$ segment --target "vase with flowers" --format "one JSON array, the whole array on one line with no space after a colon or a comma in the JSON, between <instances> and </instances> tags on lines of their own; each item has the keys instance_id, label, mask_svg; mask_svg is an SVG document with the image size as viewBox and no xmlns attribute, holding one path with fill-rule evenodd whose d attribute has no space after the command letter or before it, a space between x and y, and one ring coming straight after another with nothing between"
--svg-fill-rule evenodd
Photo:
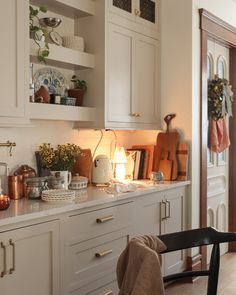
<instances>
[{"instance_id":1,"label":"vase with flowers","mask_svg":"<svg viewBox=\"0 0 236 295\"><path fill-rule=\"evenodd\" d=\"M68 185L70 184L71 180L71 171L74 164L77 158L81 153L81 149L78 145L67 143L69 144L61 144L57 145L57 148L52 147L50 143L43 143L43 144L39 146L39 155L41 156L42 160L45 165L50 171L51 175L63 177L64 179L64 185L65 189L68 189Z\"/></svg>"}]
</instances>

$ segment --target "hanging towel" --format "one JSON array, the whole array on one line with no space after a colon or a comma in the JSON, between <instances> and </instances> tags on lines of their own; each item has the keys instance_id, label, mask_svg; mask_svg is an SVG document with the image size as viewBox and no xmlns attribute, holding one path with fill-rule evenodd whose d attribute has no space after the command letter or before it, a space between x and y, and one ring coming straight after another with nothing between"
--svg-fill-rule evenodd
<instances>
[{"instance_id":1,"label":"hanging towel","mask_svg":"<svg viewBox=\"0 0 236 295\"><path fill-rule=\"evenodd\" d=\"M226 119L222 118L217 120L211 119L210 122L210 150L212 150L214 152L219 153L225 150L230 145L230 141L227 128L226 125L225 120Z\"/></svg>"},{"instance_id":2,"label":"hanging towel","mask_svg":"<svg viewBox=\"0 0 236 295\"><path fill-rule=\"evenodd\" d=\"M161 269L161 265L159 259L158 253L164 251L166 248L162 241L155 236L148 235L146 236L139 236L132 239L127 246L120 256L118 260L117 267L117 280L120 291L119 290L119 295L164 295L164 289Z\"/></svg>"}]
</instances>

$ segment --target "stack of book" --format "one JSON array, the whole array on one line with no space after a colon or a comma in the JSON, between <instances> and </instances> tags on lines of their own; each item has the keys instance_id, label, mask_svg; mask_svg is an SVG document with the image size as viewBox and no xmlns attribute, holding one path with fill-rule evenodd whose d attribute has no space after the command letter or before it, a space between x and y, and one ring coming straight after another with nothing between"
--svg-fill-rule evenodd
<instances>
[{"instance_id":1,"label":"stack of book","mask_svg":"<svg viewBox=\"0 0 236 295\"><path fill-rule=\"evenodd\" d=\"M133 180L150 178L150 175L152 171L153 167L154 145L137 145L132 147L132 149L128 149L126 152L127 159L131 159L128 162L126 169L127 173L127 178L132 178Z\"/></svg>"}]
</instances>

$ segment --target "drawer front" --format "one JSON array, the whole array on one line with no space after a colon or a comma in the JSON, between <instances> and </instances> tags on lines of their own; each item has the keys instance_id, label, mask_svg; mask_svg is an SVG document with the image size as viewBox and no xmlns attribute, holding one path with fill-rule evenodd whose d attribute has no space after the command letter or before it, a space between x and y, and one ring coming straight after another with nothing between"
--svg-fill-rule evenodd
<instances>
[{"instance_id":1,"label":"drawer front","mask_svg":"<svg viewBox=\"0 0 236 295\"><path fill-rule=\"evenodd\" d=\"M114 273L106 277L99 280L99 282L95 281L96 282L92 282L88 285L79 289L73 291L68 294L73 295L117 295L119 291L119 290L116 279L116 274Z\"/></svg>"},{"instance_id":2,"label":"drawer front","mask_svg":"<svg viewBox=\"0 0 236 295\"><path fill-rule=\"evenodd\" d=\"M105 277L111 273L115 273L116 269L117 260L119 256L126 246L129 240L128 232L122 230L97 238L84 242L73 245L67 247L67 277L67 285L71 291L73 291L87 285L92 282L97 281L99 282L101 278Z\"/></svg>"},{"instance_id":3,"label":"drawer front","mask_svg":"<svg viewBox=\"0 0 236 295\"><path fill-rule=\"evenodd\" d=\"M67 240L71 243L85 240L100 236L126 227L131 225L132 221L133 211L132 213L133 203L127 203L125 204L119 205L98 210L76 215L69 217L66 228Z\"/></svg>"}]
</instances>

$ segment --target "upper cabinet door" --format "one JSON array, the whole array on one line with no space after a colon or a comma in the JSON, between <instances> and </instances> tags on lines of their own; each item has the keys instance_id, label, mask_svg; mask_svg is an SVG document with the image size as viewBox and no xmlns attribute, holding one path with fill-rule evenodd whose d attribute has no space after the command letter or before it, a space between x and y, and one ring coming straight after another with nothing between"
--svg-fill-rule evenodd
<instances>
[{"instance_id":1,"label":"upper cabinet door","mask_svg":"<svg viewBox=\"0 0 236 295\"><path fill-rule=\"evenodd\" d=\"M140 34L136 34L135 42L135 46L134 81L134 91L132 97L132 109L131 113L137 114L137 122L142 123L159 123L160 119L160 104L158 92L160 85L158 85L160 78L158 74L159 69L158 62L158 41Z\"/></svg>"},{"instance_id":2,"label":"upper cabinet door","mask_svg":"<svg viewBox=\"0 0 236 295\"><path fill-rule=\"evenodd\" d=\"M22 0L10 0L6 1L1 1L0 6L0 25L2 29L1 32L1 45L0 66L1 70L0 77L0 87L1 91L0 96L0 117L7 118L21 118L25 116L25 110L26 92L28 88L28 71L29 67L28 42L29 29L28 18L29 5L28 1Z\"/></svg>"},{"instance_id":3,"label":"upper cabinet door","mask_svg":"<svg viewBox=\"0 0 236 295\"><path fill-rule=\"evenodd\" d=\"M135 33L131 31L109 23L109 34L108 57L108 102L108 120L115 122L134 122L135 118L131 116L131 98L133 91L133 86L132 79L133 75L134 53L133 55L134 48L133 43Z\"/></svg>"},{"instance_id":4,"label":"upper cabinet door","mask_svg":"<svg viewBox=\"0 0 236 295\"><path fill-rule=\"evenodd\" d=\"M135 1L137 0L109 0L110 11L117 14L121 16L132 20L135 21L135 16L134 12L135 6Z\"/></svg>"},{"instance_id":5,"label":"upper cabinet door","mask_svg":"<svg viewBox=\"0 0 236 295\"><path fill-rule=\"evenodd\" d=\"M157 0L136 0L136 12L138 17L137 18L137 22L141 23L142 25L147 26L153 29L157 29L158 15L158 7Z\"/></svg>"},{"instance_id":6,"label":"upper cabinet door","mask_svg":"<svg viewBox=\"0 0 236 295\"><path fill-rule=\"evenodd\" d=\"M158 17L158 9L157 0L109 0L109 6L110 11L127 19L134 22L139 25L138 30L140 30L140 25L148 28L149 29L156 30L158 29L157 25Z\"/></svg>"}]
</instances>

